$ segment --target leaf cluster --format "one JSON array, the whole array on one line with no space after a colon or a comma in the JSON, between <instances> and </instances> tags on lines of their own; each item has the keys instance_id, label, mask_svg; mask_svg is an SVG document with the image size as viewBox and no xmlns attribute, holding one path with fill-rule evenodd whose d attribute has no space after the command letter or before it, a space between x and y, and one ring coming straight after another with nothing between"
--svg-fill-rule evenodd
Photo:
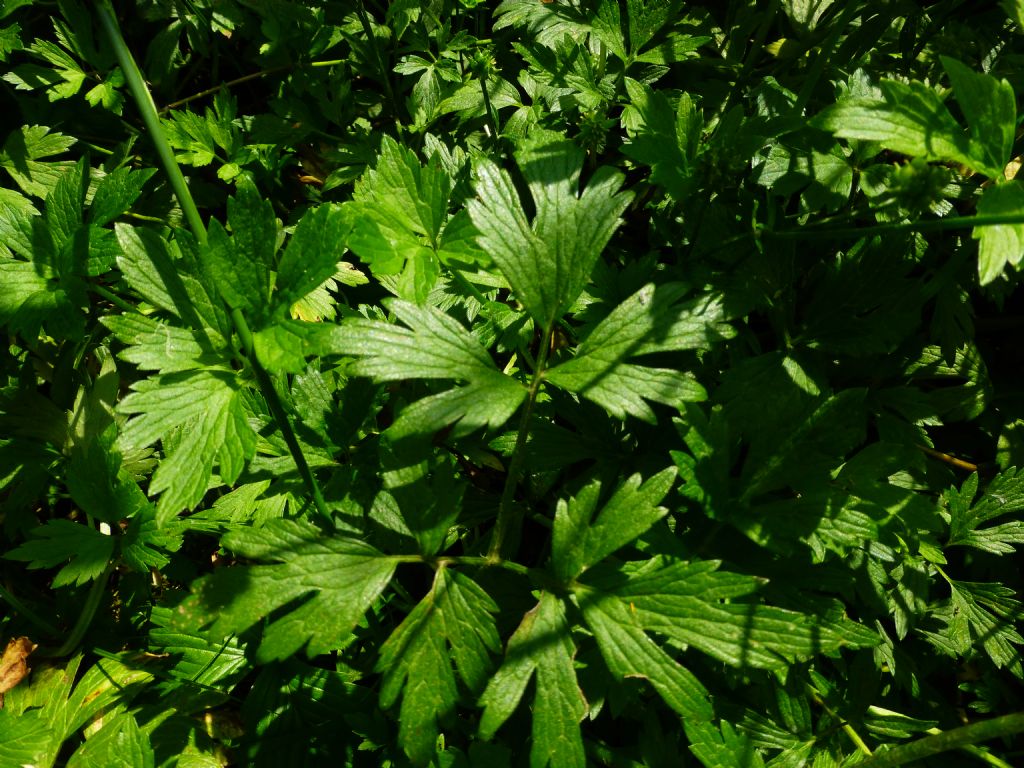
<instances>
[{"instance_id":1,"label":"leaf cluster","mask_svg":"<svg viewBox=\"0 0 1024 768\"><path fill-rule=\"evenodd\" d=\"M811 768L973 760L1008 766L1021 751L1024 497L1024 398L1020 389L1024 197L1018 124L1024 16L1019 4L908 3L463 0L101 2L13 0L0 5L0 97L15 117L0 144L0 604L0 765L668 766Z\"/></svg>"}]
</instances>

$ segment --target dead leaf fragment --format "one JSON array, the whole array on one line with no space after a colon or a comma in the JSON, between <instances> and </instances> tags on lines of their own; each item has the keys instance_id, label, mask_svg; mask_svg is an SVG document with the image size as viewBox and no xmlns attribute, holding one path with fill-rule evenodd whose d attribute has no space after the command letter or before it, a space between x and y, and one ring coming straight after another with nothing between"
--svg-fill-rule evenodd
<instances>
[{"instance_id":1,"label":"dead leaf fragment","mask_svg":"<svg viewBox=\"0 0 1024 768\"><path fill-rule=\"evenodd\" d=\"M16 686L31 671L27 664L27 657L38 647L27 637L22 636L9 640L0 660L0 708L3 708L4 694Z\"/></svg>"}]
</instances>

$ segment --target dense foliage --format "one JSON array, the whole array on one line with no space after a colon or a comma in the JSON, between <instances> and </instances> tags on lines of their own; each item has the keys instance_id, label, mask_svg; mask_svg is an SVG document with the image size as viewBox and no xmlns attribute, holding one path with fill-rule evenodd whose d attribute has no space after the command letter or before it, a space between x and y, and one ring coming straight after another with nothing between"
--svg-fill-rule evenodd
<instances>
[{"instance_id":1,"label":"dense foliage","mask_svg":"<svg viewBox=\"0 0 1024 768\"><path fill-rule=\"evenodd\" d=\"M700 766L723 768L1018 764L1024 754L1021 573L1024 497L1023 291L1024 201L1018 102L1024 90L1024 6L1022 2L569 0L116 0L5 0L0 6L3 130L0 158L0 605L0 766Z\"/></svg>"}]
</instances>

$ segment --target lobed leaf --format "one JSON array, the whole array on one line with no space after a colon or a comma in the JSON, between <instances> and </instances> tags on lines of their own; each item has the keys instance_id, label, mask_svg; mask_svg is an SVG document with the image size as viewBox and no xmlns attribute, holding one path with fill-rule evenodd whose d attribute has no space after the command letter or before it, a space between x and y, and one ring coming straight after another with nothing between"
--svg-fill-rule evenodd
<instances>
[{"instance_id":1,"label":"lobed leaf","mask_svg":"<svg viewBox=\"0 0 1024 768\"><path fill-rule=\"evenodd\" d=\"M598 169L581 194L579 184L584 154L572 142L542 137L523 144L516 154L516 161L527 183L536 213L531 225L509 174L486 161L477 166L476 198L467 206L474 224L480 232L479 243L499 268L526 309L542 328L547 328L575 302L589 278L595 263L617 227L622 213L631 200L631 194L620 191L623 176L607 168Z\"/></svg>"},{"instance_id":2,"label":"lobed leaf","mask_svg":"<svg viewBox=\"0 0 1024 768\"><path fill-rule=\"evenodd\" d=\"M194 582L192 594L178 609L178 626L209 626L211 634L221 637L246 631L264 619L269 619L256 655L260 661L282 660L305 648L311 656L342 648L357 622L389 583L397 562L359 539L325 535L310 523L292 520L273 520L259 528L239 528L224 535L223 546L249 559L275 563L223 568Z\"/></svg>"},{"instance_id":3,"label":"lobed leaf","mask_svg":"<svg viewBox=\"0 0 1024 768\"><path fill-rule=\"evenodd\" d=\"M676 468L668 468L642 483L640 474L633 475L620 485L595 518L594 514L600 490L600 483L595 481L584 487L577 496L568 501L560 500L557 507L552 534L552 562L555 574L563 583L567 583L581 574L585 570L640 536L667 513L667 508L657 506L664 498L675 479Z\"/></svg>"},{"instance_id":4,"label":"lobed leaf","mask_svg":"<svg viewBox=\"0 0 1024 768\"><path fill-rule=\"evenodd\" d=\"M649 400L679 407L684 402L706 400L706 391L691 375L677 370L648 367L625 362L631 358L658 352L708 348L715 342L729 338L735 333L725 320L725 312L721 303L706 297L691 300L679 305L674 304L684 289L678 285L655 286L648 284L616 307L581 343L574 358L548 370L544 376L549 382L593 400L619 419L631 415L654 424L656 416L645 401Z\"/></svg>"},{"instance_id":5,"label":"lobed leaf","mask_svg":"<svg viewBox=\"0 0 1024 768\"><path fill-rule=\"evenodd\" d=\"M577 681L573 661L575 647L562 601L551 593L543 592L537 605L529 611L508 641L503 664L492 677L478 703L484 708L478 728L481 738L489 741L519 705L531 677L536 676L532 708L532 735L530 743L530 768L584 768L586 761L579 725L589 708Z\"/></svg>"},{"instance_id":6,"label":"lobed leaf","mask_svg":"<svg viewBox=\"0 0 1024 768\"><path fill-rule=\"evenodd\" d=\"M455 671L471 693L476 693L483 687L492 666L491 656L501 648L492 615L499 608L476 583L462 574L447 568L438 568L430 591L405 618L381 647L376 669L383 674L380 696L381 707L389 708L402 698L399 716L399 742L414 764L425 765L433 758L441 723L451 719L460 696Z\"/></svg>"},{"instance_id":7,"label":"lobed leaf","mask_svg":"<svg viewBox=\"0 0 1024 768\"><path fill-rule=\"evenodd\" d=\"M168 374L139 381L132 387L133 391L117 407L121 413L133 416L126 424L119 438L122 450L143 448L160 440L164 441L166 457L157 468L149 487L150 496L163 493L158 503L158 522L164 524L183 509L191 509L199 503L207 490L215 460L219 463L221 480L233 483L255 451L256 436L248 422L240 395L239 383L233 372L211 369Z\"/></svg>"}]
</instances>

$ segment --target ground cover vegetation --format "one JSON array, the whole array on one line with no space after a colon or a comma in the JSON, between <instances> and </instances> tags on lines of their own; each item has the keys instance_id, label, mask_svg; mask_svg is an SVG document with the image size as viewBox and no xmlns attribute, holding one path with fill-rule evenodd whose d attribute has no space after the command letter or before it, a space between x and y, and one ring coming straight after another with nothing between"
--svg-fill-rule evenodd
<instances>
[{"instance_id":1,"label":"ground cover vegetation","mask_svg":"<svg viewBox=\"0 0 1024 768\"><path fill-rule=\"evenodd\" d=\"M1020 2L568 0L311 0L5 0L0 5L3 133L0 137L0 605L0 766L699 766L725 768L1020 764L1024 760L1020 546L1024 541L1024 305L1019 268L1024 251L1019 95L1024 91L1024 6Z\"/></svg>"}]
</instances>

